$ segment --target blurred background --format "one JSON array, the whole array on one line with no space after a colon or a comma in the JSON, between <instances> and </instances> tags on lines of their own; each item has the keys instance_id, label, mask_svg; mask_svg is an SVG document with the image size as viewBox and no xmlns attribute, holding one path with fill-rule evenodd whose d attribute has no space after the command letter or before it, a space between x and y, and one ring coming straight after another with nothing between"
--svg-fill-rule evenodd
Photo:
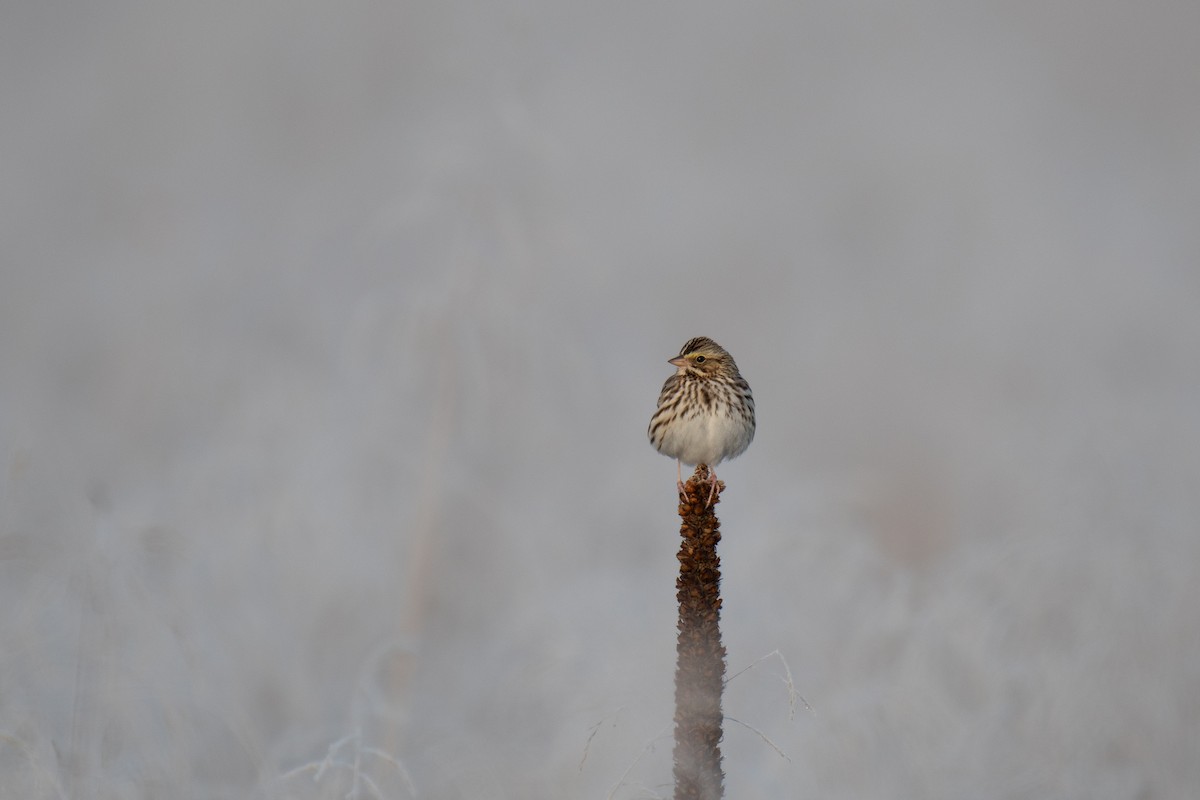
<instances>
[{"instance_id":1,"label":"blurred background","mask_svg":"<svg viewBox=\"0 0 1200 800\"><path fill-rule=\"evenodd\" d=\"M1179 798L1200 786L1200 491L1200 5L994 2L716 3L156 3L10 3L0 34L0 672L0 796L16 798L652 798L670 796L676 566L675 465L648 446L644 432L671 358L690 336L709 335L731 351L756 392L759 437L744 457L723 466L724 629L732 676L725 698L727 796L743 798Z\"/></svg>"}]
</instances>

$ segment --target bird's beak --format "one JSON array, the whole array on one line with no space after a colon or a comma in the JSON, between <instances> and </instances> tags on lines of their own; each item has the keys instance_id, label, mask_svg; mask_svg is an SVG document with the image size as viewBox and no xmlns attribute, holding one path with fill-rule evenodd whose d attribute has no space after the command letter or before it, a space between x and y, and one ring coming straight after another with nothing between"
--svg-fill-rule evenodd
<instances>
[{"instance_id":1,"label":"bird's beak","mask_svg":"<svg viewBox=\"0 0 1200 800\"><path fill-rule=\"evenodd\" d=\"M668 363L669 363L679 368L683 368L687 364L685 357L679 356L669 360Z\"/></svg>"}]
</instances>

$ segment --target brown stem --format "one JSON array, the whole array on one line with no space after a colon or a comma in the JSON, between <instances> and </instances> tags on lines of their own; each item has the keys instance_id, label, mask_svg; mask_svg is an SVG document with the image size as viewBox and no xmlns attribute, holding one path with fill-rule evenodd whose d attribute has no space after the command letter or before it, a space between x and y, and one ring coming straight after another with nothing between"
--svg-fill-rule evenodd
<instances>
[{"instance_id":1,"label":"brown stem","mask_svg":"<svg viewBox=\"0 0 1200 800\"><path fill-rule=\"evenodd\" d=\"M713 510L725 485L718 481L712 503L708 504L711 484L707 465L699 465L685 485L685 497L678 508L681 519L680 573L677 582L679 609L677 652L674 769L675 783L675 800L718 800L723 797L723 774L721 766L722 713L721 699L724 682L725 654L719 627L721 600L719 592L720 564L715 547L720 539L719 522Z\"/></svg>"}]
</instances>

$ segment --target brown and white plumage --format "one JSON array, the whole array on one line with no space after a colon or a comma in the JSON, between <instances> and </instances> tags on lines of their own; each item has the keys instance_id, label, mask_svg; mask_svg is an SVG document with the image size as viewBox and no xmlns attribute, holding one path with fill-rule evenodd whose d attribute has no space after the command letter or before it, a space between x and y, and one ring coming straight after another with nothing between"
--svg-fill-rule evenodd
<instances>
[{"instance_id":1,"label":"brown and white plumage","mask_svg":"<svg viewBox=\"0 0 1200 800\"><path fill-rule=\"evenodd\" d=\"M738 456L746 450L753 438L755 430L755 410L752 392L730 354L708 337L699 337L688 340L677 357L668 360L678 371L664 382L648 431L650 441L659 452L676 459L679 464L679 486L682 494L681 464L705 464L711 469L713 487L710 502L716 485L715 465L722 461Z\"/></svg>"}]
</instances>

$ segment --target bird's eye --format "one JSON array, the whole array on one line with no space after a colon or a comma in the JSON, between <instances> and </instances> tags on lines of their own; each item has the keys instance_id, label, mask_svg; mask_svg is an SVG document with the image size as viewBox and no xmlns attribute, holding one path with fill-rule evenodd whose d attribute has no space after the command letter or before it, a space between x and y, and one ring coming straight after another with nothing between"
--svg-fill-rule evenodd
<instances>
[{"instance_id":1,"label":"bird's eye","mask_svg":"<svg viewBox=\"0 0 1200 800\"><path fill-rule=\"evenodd\" d=\"M704 355L698 355L695 359L695 363L700 364L700 363L704 363L706 359Z\"/></svg>"}]
</instances>

